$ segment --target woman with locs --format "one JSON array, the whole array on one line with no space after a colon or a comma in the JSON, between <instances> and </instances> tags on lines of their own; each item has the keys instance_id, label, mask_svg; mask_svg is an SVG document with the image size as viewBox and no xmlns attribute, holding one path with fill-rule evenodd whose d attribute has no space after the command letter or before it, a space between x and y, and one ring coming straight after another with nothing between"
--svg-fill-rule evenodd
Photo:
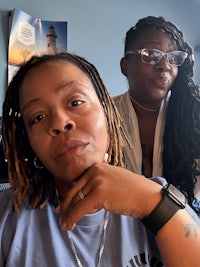
<instances>
[{"instance_id":1,"label":"woman with locs","mask_svg":"<svg viewBox=\"0 0 200 267\"><path fill-rule=\"evenodd\" d=\"M186 41L183 34L176 25L162 17L158 17L148 16L138 21L136 25L130 28L126 33L124 55L120 62L121 66L121 70L127 79L129 88L127 92L114 98L123 122L123 126L131 144L125 145L125 151L126 167L132 171L150 177L161 176L165 177L167 181L177 187L187 196L189 204L200 214L200 207L198 200L200 197L200 181L199 177L200 171L199 163L200 155L200 88L194 83L193 75L194 55L192 49Z\"/></svg>"},{"instance_id":2,"label":"woman with locs","mask_svg":"<svg viewBox=\"0 0 200 267\"><path fill-rule=\"evenodd\" d=\"M48 267L77 267L86 266L90 267L111 266L115 267L128 266L199 266L200 258L199 248L200 240L199 218L186 202L184 195L161 178L148 179L141 175L135 174L124 168L122 148L126 138L121 125L121 121L113 101L109 95L95 67L89 62L81 57L67 53L63 53L55 55L46 55L42 57L34 57L20 68L9 85L3 105L3 140L8 166L9 180L12 188L0 193L0 267L33 267L37 266ZM174 194L172 199L169 193Z\"/></svg>"}]
</instances>

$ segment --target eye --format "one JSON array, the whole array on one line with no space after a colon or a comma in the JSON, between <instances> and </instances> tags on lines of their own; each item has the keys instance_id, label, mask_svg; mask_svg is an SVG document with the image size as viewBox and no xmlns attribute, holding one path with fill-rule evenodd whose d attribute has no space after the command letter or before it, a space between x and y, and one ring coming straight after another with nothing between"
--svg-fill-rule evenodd
<instances>
[{"instance_id":1,"label":"eye","mask_svg":"<svg viewBox=\"0 0 200 267\"><path fill-rule=\"evenodd\" d=\"M47 116L44 114L40 114L36 116L32 119L32 124L38 123L39 122L45 118Z\"/></svg>"},{"instance_id":2,"label":"eye","mask_svg":"<svg viewBox=\"0 0 200 267\"><path fill-rule=\"evenodd\" d=\"M177 60L177 55L172 53L170 55L169 53L169 58L170 64L175 64Z\"/></svg>"},{"instance_id":3,"label":"eye","mask_svg":"<svg viewBox=\"0 0 200 267\"><path fill-rule=\"evenodd\" d=\"M80 100L74 100L76 101L72 101L70 105L73 106L77 106L81 105L84 101Z\"/></svg>"}]
</instances>

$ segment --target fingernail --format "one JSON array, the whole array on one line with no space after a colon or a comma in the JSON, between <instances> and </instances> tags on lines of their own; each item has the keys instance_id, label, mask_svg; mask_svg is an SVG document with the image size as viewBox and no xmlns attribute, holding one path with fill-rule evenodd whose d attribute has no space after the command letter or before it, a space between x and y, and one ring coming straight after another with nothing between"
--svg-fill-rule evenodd
<instances>
[{"instance_id":1,"label":"fingernail","mask_svg":"<svg viewBox=\"0 0 200 267\"><path fill-rule=\"evenodd\" d=\"M60 225L63 230L67 230L67 224L64 222L60 222Z\"/></svg>"},{"instance_id":2,"label":"fingernail","mask_svg":"<svg viewBox=\"0 0 200 267\"><path fill-rule=\"evenodd\" d=\"M72 229L71 227L71 231L73 231L76 225L77 224L73 224Z\"/></svg>"}]
</instances>

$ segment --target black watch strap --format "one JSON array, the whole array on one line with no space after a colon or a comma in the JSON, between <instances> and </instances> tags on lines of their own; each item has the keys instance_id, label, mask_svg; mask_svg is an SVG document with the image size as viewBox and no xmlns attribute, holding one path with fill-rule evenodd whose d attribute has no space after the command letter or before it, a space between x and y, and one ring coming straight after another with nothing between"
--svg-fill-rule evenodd
<instances>
[{"instance_id":1,"label":"black watch strap","mask_svg":"<svg viewBox=\"0 0 200 267\"><path fill-rule=\"evenodd\" d=\"M181 209L180 205L179 205L172 199L167 195L163 193L163 197L161 201L158 205L152 212L148 217L144 218L141 220L144 225L152 232L156 235L157 233L170 219L179 209Z\"/></svg>"}]
</instances>

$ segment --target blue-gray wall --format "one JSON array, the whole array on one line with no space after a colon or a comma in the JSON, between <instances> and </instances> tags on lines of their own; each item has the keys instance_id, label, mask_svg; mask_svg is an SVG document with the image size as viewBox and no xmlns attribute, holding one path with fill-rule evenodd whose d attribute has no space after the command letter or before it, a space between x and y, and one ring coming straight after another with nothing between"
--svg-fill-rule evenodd
<instances>
[{"instance_id":1,"label":"blue-gray wall","mask_svg":"<svg viewBox=\"0 0 200 267\"><path fill-rule=\"evenodd\" d=\"M103 79L111 94L114 95L124 92L127 88L127 84L125 79L120 72L119 61L123 54L123 49L124 39L126 31L142 17L149 15L164 16L168 18L178 25L184 32L189 42L194 48L200 44L200 0L170 0L166 1L160 0L55 0L36 0L32 1L28 0L0 0L0 115L6 87L7 75L7 57L8 35L8 12L14 7L20 8L31 15L42 19L51 20L68 20L68 51L77 53L85 57L93 63L98 69ZM195 69L195 78L198 83L200 82L200 62L200 55L195 53L196 64Z\"/></svg>"}]
</instances>

